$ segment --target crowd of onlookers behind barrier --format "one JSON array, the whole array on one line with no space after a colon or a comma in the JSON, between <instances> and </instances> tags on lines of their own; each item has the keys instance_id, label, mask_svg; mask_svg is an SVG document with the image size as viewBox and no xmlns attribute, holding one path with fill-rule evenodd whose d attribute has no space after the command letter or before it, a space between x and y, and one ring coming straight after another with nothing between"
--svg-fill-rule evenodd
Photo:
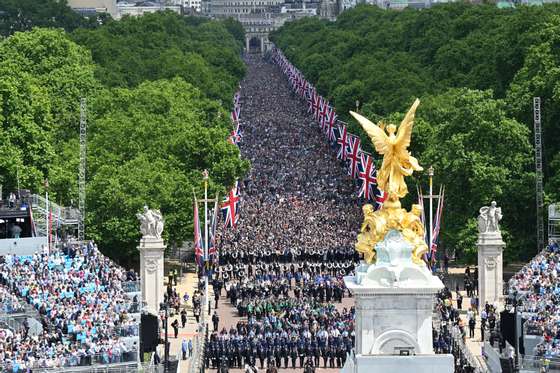
<instances>
[{"instance_id":1,"label":"crowd of onlookers behind barrier","mask_svg":"<svg viewBox=\"0 0 560 373\"><path fill-rule=\"evenodd\" d=\"M524 325L526 333L542 335L544 339L542 343L538 344L535 351L526 351L526 354L551 358L560 356L560 281L559 277L560 269L560 248L555 241L536 256L509 280L509 296L516 299L524 316L527 320Z\"/></svg>"},{"instance_id":2,"label":"crowd of onlookers behind barrier","mask_svg":"<svg viewBox=\"0 0 560 373\"><path fill-rule=\"evenodd\" d=\"M138 323L130 314L139 310L138 300L129 297L123 288L125 282L138 280L134 272L125 270L100 253L96 245L91 242L83 245L66 243L56 248L45 248L31 256L18 256L12 255L0 256L0 301L5 312L14 312L25 302L35 309L43 328L41 333L30 333L28 322L24 322L16 330L6 327L0 330L0 366L2 371L17 372L40 367L52 368L68 366L82 366L100 363L105 364L136 360L137 352L120 337L138 335Z\"/></svg>"}]
</instances>

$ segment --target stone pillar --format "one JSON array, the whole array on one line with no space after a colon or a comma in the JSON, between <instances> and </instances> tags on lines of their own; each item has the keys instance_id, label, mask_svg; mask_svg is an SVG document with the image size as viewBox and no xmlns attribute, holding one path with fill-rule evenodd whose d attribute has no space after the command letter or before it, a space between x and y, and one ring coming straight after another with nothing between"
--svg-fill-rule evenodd
<instances>
[{"instance_id":1,"label":"stone pillar","mask_svg":"<svg viewBox=\"0 0 560 373\"><path fill-rule=\"evenodd\" d=\"M150 313L157 314L159 311L159 304L164 300L164 252L166 247L162 238L145 237L141 239L138 249L140 253L140 266L141 288L142 299L146 304L146 308Z\"/></svg>"},{"instance_id":2,"label":"stone pillar","mask_svg":"<svg viewBox=\"0 0 560 373\"><path fill-rule=\"evenodd\" d=\"M264 37L261 36L260 39L260 53L263 54L264 54L265 50L264 49Z\"/></svg>"},{"instance_id":3,"label":"stone pillar","mask_svg":"<svg viewBox=\"0 0 560 373\"><path fill-rule=\"evenodd\" d=\"M492 232L479 233L477 244L478 250L478 280L479 302L481 308L487 303L500 307L503 303L503 249L505 246L500 231L490 231Z\"/></svg>"},{"instance_id":4,"label":"stone pillar","mask_svg":"<svg viewBox=\"0 0 560 373\"><path fill-rule=\"evenodd\" d=\"M382 242L375 243L376 263L368 265L364 262L356 268L356 275L343 277L345 284L355 298L355 351L346 361L341 373L364 373L379 372L402 373L452 373L454 367L453 356L449 354L435 354L433 347L432 321L434 297L444 286L440 279L432 274L425 265L415 264L412 260L413 247L398 230L390 230Z\"/></svg>"},{"instance_id":5,"label":"stone pillar","mask_svg":"<svg viewBox=\"0 0 560 373\"><path fill-rule=\"evenodd\" d=\"M250 37L248 36L246 36L245 45L246 43L245 48L246 46L246 52L249 53L250 49Z\"/></svg>"}]
</instances>

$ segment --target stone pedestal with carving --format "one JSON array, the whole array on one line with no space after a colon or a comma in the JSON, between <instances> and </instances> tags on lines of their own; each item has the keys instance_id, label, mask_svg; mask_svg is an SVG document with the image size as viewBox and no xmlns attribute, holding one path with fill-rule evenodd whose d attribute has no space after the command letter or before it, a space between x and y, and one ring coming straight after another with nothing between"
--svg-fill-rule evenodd
<instances>
[{"instance_id":1,"label":"stone pedestal with carving","mask_svg":"<svg viewBox=\"0 0 560 373\"><path fill-rule=\"evenodd\" d=\"M355 326L356 342L354 355L349 357L342 372L351 373L382 371L386 370L392 373L409 372L452 373L454 368L452 355L436 355L433 350L432 319L435 294L444 287L443 283L425 267L413 263L410 259L411 246L398 231L394 230L387 234L384 241L376 245L377 264L368 265L363 262L356 270L356 276L348 276L344 278L346 285L355 298L356 305Z\"/></svg>"},{"instance_id":2,"label":"stone pedestal with carving","mask_svg":"<svg viewBox=\"0 0 560 373\"><path fill-rule=\"evenodd\" d=\"M150 313L157 314L159 311L159 304L164 300L164 252L166 247L164 243L163 239L154 237L143 237L140 242L138 249L140 253L140 266L141 288L142 299L146 304L146 308Z\"/></svg>"},{"instance_id":3,"label":"stone pedestal with carving","mask_svg":"<svg viewBox=\"0 0 560 373\"><path fill-rule=\"evenodd\" d=\"M477 244L478 250L478 281L479 301L480 307L484 307L486 302L499 307L503 304L503 249L505 246L500 231L479 233Z\"/></svg>"}]
</instances>

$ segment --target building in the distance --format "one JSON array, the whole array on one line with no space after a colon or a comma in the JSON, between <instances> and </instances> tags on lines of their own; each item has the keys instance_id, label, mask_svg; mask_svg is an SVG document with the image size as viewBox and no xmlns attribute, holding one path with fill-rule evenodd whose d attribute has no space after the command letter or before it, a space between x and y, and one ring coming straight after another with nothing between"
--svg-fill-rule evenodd
<instances>
[{"instance_id":1,"label":"building in the distance","mask_svg":"<svg viewBox=\"0 0 560 373\"><path fill-rule=\"evenodd\" d=\"M68 0L69 6L76 11L85 15L95 13L108 13L114 18L118 18L117 7L117 0Z\"/></svg>"},{"instance_id":2,"label":"building in the distance","mask_svg":"<svg viewBox=\"0 0 560 373\"><path fill-rule=\"evenodd\" d=\"M202 13L211 17L222 19L231 17L237 20L243 25L246 35L245 46L247 51L267 51L269 44L268 35L272 31L282 26L285 22L311 16L320 16L321 18L334 19L338 13L337 0L216 0L202 0Z\"/></svg>"},{"instance_id":3,"label":"building in the distance","mask_svg":"<svg viewBox=\"0 0 560 373\"><path fill-rule=\"evenodd\" d=\"M141 16L148 13L154 13L160 11L172 11L183 15L183 1L176 0L174 1L163 1L159 2L151 1L128 1L119 1L117 4L117 15L115 18L119 19L124 16Z\"/></svg>"}]
</instances>

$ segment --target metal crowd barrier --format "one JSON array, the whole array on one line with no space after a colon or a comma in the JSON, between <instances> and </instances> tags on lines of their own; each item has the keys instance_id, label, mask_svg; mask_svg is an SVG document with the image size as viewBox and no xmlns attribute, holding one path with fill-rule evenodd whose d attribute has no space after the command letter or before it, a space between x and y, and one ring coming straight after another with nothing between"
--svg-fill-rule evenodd
<instances>
[{"instance_id":1,"label":"metal crowd barrier","mask_svg":"<svg viewBox=\"0 0 560 373\"><path fill-rule=\"evenodd\" d=\"M204 370L204 354L206 335L207 330L206 317L206 312L201 312L201 317L197 332L193 339L193 355L191 358L189 366L189 373L196 373Z\"/></svg>"},{"instance_id":2,"label":"metal crowd barrier","mask_svg":"<svg viewBox=\"0 0 560 373\"><path fill-rule=\"evenodd\" d=\"M560 358L547 358L543 356L538 356L524 355L520 360L520 369L527 371L534 371L539 372L543 371L547 372L552 371L560 372Z\"/></svg>"},{"instance_id":3,"label":"metal crowd barrier","mask_svg":"<svg viewBox=\"0 0 560 373\"><path fill-rule=\"evenodd\" d=\"M463 338L463 336L458 326L454 326L451 328L452 344L453 344L452 349L453 353L457 349L461 355L465 358L469 365L474 368L474 373L489 373L489 370L487 368L483 367L479 360L475 357L465 344Z\"/></svg>"},{"instance_id":4,"label":"metal crowd barrier","mask_svg":"<svg viewBox=\"0 0 560 373\"><path fill-rule=\"evenodd\" d=\"M138 351L134 350L122 353L117 357L114 356L110 357L108 353L99 354L81 357L68 357L59 367L46 367L37 362L29 368L34 372L118 372L138 372L138 360L137 362ZM4 364L0 369L3 372L12 372L15 370L8 364ZM19 371L25 371L26 368L19 367Z\"/></svg>"}]
</instances>

